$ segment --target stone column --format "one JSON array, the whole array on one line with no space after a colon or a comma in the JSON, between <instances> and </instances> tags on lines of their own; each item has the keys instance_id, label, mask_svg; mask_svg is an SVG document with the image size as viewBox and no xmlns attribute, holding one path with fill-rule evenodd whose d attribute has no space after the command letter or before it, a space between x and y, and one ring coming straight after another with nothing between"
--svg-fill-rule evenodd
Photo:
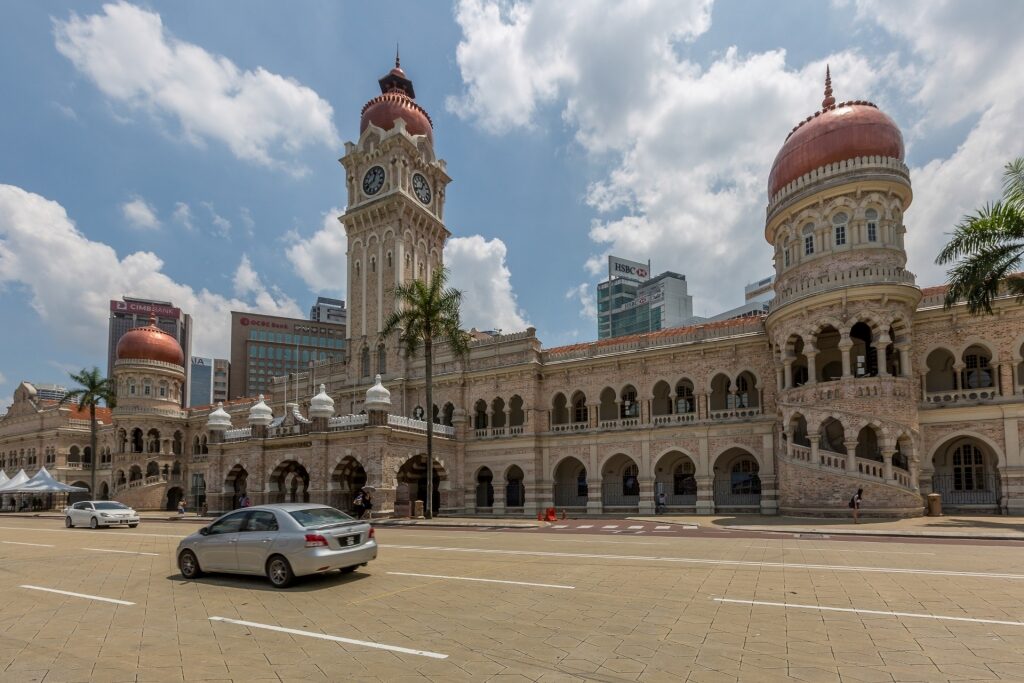
<instances>
[{"instance_id":1,"label":"stone column","mask_svg":"<svg viewBox=\"0 0 1024 683\"><path fill-rule=\"evenodd\" d=\"M895 451L894 449L886 449L882 451L883 463L883 477L886 482L893 482L893 462L892 462Z\"/></svg>"},{"instance_id":2,"label":"stone column","mask_svg":"<svg viewBox=\"0 0 1024 683\"><path fill-rule=\"evenodd\" d=\"M847 452L846 457L846 468L848 472L857 472L856 453L857 442L856 438L851 440L845 440L843 442Z\"/></svg>"},{"instance_id":3,"label":"stone column","mask_svg":"<svg viewBox=\"0 0 1024 683\"><path fill-rule=\"evenodd\" d=\"M816 384L816 359L817 351L809 350L805 349L805 354L807 361L807 365L808 377L807 384L812 385Z\"/></svg>"},{"instance_id":4,"label":"stone column","mask_svg":"<svg viewBox=\"0 0 1024 683\"><path fill-rule=\"evenodd\" d=\"M783 363L783 370L784 384L783 388L788 389L793 387L793 375L792 371L793 359L786 359Z\"/></svg>"},{"instance_id":5,"label":"stone column","mask_svg":"<svg viewBox=\"0 0 1024 683\"><path fill-rule=\"evenodd\" d=\"M775 515L779 514L779 510L777 486L777 477L773 474L769 474L760 476L761 485L760 513L763 515Z\"/></svg>"},{"instance_id":6,"label":"stone column","mask_svg":"<svg viewBox=\"0 0 1024 683\"><path fill-rule=\"evenodd\" d=\"M713 481L713 476L701 476L699 475L695 477L697 485L696 507L695 512L701 515L707 515L714 514Z\"/></svg>"},{"instance_id":7,"label":"stone column","mask_svg":"<svg viewBox=\"0 0 1024 683\"><path fill-rule=\"evenodd\" d=\"M848 334L844 334L839 342L838 347L841 353L842 365L842 379L849 379L853 377L851 367L851 361L850 354L853 344Z\"/></svg>"},{"instance_id":8,"label":"stone column","mask_svg":"<svg viewBox=\"0 0 1024 683\"><path fill-rule=\"evenodd\" d=\"M1002 363L998 365L999 371L999 379L998 383L999 389L999 395L1004 397L1013 395L1013 378L1012 373L1013 367L1011 363Z\"/></svg>"},{"instance_id":9,"label":"stone column","mask_svg":"<svg viewBox=\"0 0 1024 683\"><path fill-rule=\"evenodd\" d=\"M599 424L600 418L600 402L595 404L588 404L589 413L590 417L590 428L597 428Z\"/></svg>"},{"instance_id":10,"label":"stone column","mask_svg":"<svg viewBox=\"0 0 1024 683\"><path fill-rule=\"evenodd\" d=\"M586 514L599 514L603 511L602 492L602 481L600 472L592 472L588 466L588 476L587 480L588 488L588 495L586 509ZM597 477L592 476L595 473Z\"/></svg>"},{"instance_id":11,"label":"stone column","mask_svg":"<svg viewBox=\"0 0 1024 683\"><path fill-rule=\"evenodd\" d=\"M654 514L655 510L655 481L647 477L642 477L638 479L639 487L639 495L638 510L639 514L648 515Z\"/></svg>"},{"instance_id":12,"label":"stone column","mask_svg":"<svg viewBox=\"0 0 1024 683\"><path fill-rule=\"evenodd\" d=\"M505 514L506 502L506 482L503 480L493 480L492 484L494 496L492 507L492 513L496 516L502 516Z\"/></svg>"},{"instance_id":13,"label":"stone column","mask_svg":"<svg viewBox=\"0 0 1024 683\"><path fill-rule=\"evenodd\" d=\"M953 382L955 391L958 391L962 389L962 373L965 368L965 364L959 362L954 365L954 373Z\"/></svg>"},{"instance_id":14,"label":"stone column","mask_svg":"<svg viewBox=\"0 0 1024 683\"><path fill-rule=\"evenodd\" d=\"M903 345L898 348L900 356L900 366L901 376L906 377L913 377L912 372L910 356L910 349L909 345Z\"/></svg>"},{"instance_id":15,"label":"stone column","mask_svg":"<svg viewBox=\"0 0 1024 683\"><path fill-rule=\"evenodd\" d=\"M810 442L810 455L812 463L816 465L820 465L819 447L820 449L820 432L808 432L807 436Z\"/></svg>"},{"instance_id":16,"label":"stone column","mask_svg":"<svg viewBox=\"0 0 1024 683\"><path fill-rule=\"evenodd\" d=\"M785 372L783 364L780 363L776 365L776 372L777 390L780 391L786 388L785 385Z\"/></svg>"},{"instance_id":17,"label":"stone column","mask_svg":"<svg viewBox=\"0 0 1024 683\"><path fill-rule=\"evenodd\" d=\"M878 376L881 377L891 376L886 366L886 351L892 340L886 335L880 335L875 347L876 359L876 363L878 367Z\"/></svg>"}]
</instances>

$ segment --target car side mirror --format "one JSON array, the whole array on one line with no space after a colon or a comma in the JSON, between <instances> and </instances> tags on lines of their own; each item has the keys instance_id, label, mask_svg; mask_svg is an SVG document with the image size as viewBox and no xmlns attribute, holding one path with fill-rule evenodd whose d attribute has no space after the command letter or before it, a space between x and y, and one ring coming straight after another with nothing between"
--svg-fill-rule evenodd
<instances>
[{"instance_id":1,"label":"car side mirror","mask_svg":"<svg viewBox=\"0 0 1024 683\"><path fill-rule=\"evenodd\" d=\"M205 536L209 535L210 531L208 527L201 527L199 530L199 534Z\"/></svg>"}]
</instances>

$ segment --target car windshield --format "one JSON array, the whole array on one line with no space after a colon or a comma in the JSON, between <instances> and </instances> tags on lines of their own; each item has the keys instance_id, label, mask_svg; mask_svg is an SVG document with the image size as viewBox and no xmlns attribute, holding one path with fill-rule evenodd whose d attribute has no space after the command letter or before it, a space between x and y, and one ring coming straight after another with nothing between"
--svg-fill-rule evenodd
<instances>
[{"instance_id":1,"label":"car windshield","mask_svg":"<svg viewBox=\"0 0 1024 683\"><path fill-rule=\"evenodd\" d=\"M301 525L306 528L320 527L352 521L355 519L335 508L323 507L325 508L313 508L291 511L289 514Z\"/></svg>"},{"instance_id":2,"label":"car windshield","mask_svg":"<svg viewBox=\"0 0 1024 683\"><path fill-rule=\"evenodd\" d=\"M94 504L95 509L100 510L128 510L129 508L122 504L115 502L98 502Z\"/></svg>"}]
</instances>

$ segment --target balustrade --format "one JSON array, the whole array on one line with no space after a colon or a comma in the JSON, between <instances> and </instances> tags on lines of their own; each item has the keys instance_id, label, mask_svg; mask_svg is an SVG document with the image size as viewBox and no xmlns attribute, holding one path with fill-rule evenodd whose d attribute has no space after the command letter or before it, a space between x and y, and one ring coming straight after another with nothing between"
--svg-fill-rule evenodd
<instances>
[{"instance_id":1,"label":"balustrade","mask_svg":"<svg viewBox=\"0 0 1024 683\"><path fill-rule=\"evenodd\" d=\"M994 387L943 391L937 392L927 392L924 396L924 403L939 404L954 403L966 401L986 401L998 398L999 394L998 389Z\"/></svg>"}]
</instances>

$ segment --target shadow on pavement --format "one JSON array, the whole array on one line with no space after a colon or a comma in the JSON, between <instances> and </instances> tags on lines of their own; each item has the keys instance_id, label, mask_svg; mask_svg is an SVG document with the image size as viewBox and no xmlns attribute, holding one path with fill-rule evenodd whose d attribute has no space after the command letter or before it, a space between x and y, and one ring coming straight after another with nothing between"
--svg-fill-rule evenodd
<instances>
[{"instance_id":1,"label":"shadow on pavement","mask_svg":"<svg viewBox=\"0 0 1024 683\"><path fill-rule=\"evenodd\" d=\"M218 574L211 573L194 580L185 579L179 572L167 577L170 581L183 584L192 583L247 590L258 590L272 592L310 592L358 582L372 577L371 573L364 568L345 575L337 571L333 571L296 578L292 586L285 589L279 589L272 586L266 577L253 575Z\"/></svg>"}]
</instances>

